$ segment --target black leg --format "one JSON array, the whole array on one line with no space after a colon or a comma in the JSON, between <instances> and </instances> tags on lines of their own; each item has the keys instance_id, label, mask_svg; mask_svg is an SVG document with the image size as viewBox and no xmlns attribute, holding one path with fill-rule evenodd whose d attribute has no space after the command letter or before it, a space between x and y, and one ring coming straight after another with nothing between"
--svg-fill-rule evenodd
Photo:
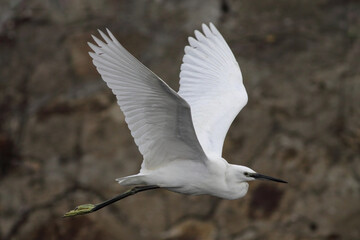
<instances>
[{"instance_id":1,"label":"black leg","mask_svg":"<svg viewBox=\"0 0 360 240\"><path fill-rule=\"evenodd\" d=\"M98 210L115 202L135 194L140 192L159 188L159 186L154 185L151 185L147 186L138 186L131 189L111 199L110 199L98 204L84 204L77 207L75 209L70 211L66 213L63 217L71 217L79 215L87 214Z\"/></svg>"}]
</instances>

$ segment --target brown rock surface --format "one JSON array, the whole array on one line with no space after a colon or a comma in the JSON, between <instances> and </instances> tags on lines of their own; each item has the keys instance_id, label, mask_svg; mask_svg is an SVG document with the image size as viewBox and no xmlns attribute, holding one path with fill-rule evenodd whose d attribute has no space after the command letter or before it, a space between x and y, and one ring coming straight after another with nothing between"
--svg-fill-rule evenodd
<instances>
[{"instance_id":1,"label":"brown rock surface","mask_svg":"<svg viewBox=\"0 0 360 240\"><path fill-rule=\"evenodd\" d=\"M152 1L48 0L2 0L0 7L0 239L193 239L243 240L252 239L360 239L360 69L360 1L311 0L296 1L278 0L253 1L249 0L174 1L156 0ZM207 196L185 196L161 190L142 193L93 214L72 219L60 219L63 213L79 204L102 201L124 190L113 179L136 173L141 163L141 157L133 141L112 93L100 79L91 63L86 43L98 28L109 28L133 54L174 88L178 89L179 70L187 37L204 22L211 22L216 24L227 40L240 64L249 96L249 103L235 120L225 141L224 156L229 162L247 165L260 172L288 180L288 186L257 181L250 184L249 193L242 199L230 201Z\"/></svg>"}]
</instances>

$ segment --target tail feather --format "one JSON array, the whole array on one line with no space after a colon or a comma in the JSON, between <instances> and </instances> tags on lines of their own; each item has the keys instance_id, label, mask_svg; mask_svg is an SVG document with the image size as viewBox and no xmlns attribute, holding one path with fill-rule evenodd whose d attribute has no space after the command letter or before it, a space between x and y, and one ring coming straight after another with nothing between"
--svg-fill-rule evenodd
<instances>
[{"instance_id":1,"label":"tail feather","mask_svg":"<svg viewBox=\"0 0 360 240\"><path fill-rule=\"evenodd\" d=\"M115 179L119 184L127 186L130 185L146 185L146 182L144 180L144 175L142 175L136 174L138 175L133 175L125 177Z\"/></svg>"}]
</instances>

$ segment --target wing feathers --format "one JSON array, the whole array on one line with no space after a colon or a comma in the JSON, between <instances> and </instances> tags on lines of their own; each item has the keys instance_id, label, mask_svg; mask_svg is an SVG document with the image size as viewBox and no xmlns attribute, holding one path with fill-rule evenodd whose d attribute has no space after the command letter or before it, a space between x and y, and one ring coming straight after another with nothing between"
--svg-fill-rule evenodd
<instances>
[{"instance_id":1,"label":"wing feathers","mask_svg":"<svg viewBox=\"0 0 360 240\"><path fill-rule=\"evenodd\" d=\"M95 52L88 53L92 57L94 64L104 80L116 96L119 105L124 113L127 124L135 141L144 157L144 162L141 169L154 169L169 161L182 159L185 160L204 161L207 159L196 136L191 117L190 108L188 104L175 92L158 77L143 65L124 48L116 39L111 32L107 29L108 36L100 30L99 32L105 43L93 35L96 45L89 43L90 48Z\"/></svg>"},{"instance_id":2,"label":"wing feathers","mask_svg":"<svg viewBox=\"0 0 360 240\"><path fill-rule=\"evenodd\" d=\"M214 25L202 25L202 32L194 31L195 37L188 37L189 46L186 46L180 74L180 86L179 95L170 88L159 78L142 64L125 49L107 28L106 33L98 31L104 41L92 35L96 44L88 43L93 52L89 52L94 64L104 80L116 96L135 141L144 157L143 168L149 169L158 167L165 162L177 159L198 160L206 160L206 153L221 156L223 142L227 131L232 121L247 101L247 94L242 82L241 72L235 58L226 42Z\"/></svg>"},{"instance_id":3,"label":"wing feathers","mask_svg":"<svg viewBox=\"0 0 360 240\"><path fill-rule=\"evenodd\" d=\"M227 44L222 36L212 23L210 23L210 28L204 24L202 26L203 33L196 30L194 33L196 38L188 37L189 45L185 47L185 53L181 67L179 95L183 97L190 105L195 129L197 136L206 154L211 155L221 156L224 139L230 125L238 113L245 105L247 101L247 94L243 84L240 70L235 58Z\"/></svg>"}]
</instances>

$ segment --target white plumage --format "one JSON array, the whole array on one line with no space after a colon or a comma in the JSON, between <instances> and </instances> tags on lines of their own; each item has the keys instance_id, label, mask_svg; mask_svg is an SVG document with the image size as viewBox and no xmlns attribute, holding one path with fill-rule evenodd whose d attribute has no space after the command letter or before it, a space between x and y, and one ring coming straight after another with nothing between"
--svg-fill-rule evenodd
<instances>
[{"instance_id":1,"label":"white plumage","mask_svg":"<svg viewBox=\"0 0 360 240\"><path fill-rule=\"evenodd\" d=\"M221 157L223 144L227 132L234 119L247 102L247 94L243 82L239 66L233 54L222 36L215 27L214 25L210 24L210 29L203 23L203 29L204 35L198 31L195 32L196 39L189 37L190 46L185 46L185 55L181 66L179 95L185 99L190 104L195 130L200 143L206 154Z\"/></svg>"},{"instance_id":2,"label":"white plumage","mask_svg":"<svg viewBox=\"0 0 360 240\"><path fill-rule=\"evenodd\" d=\"M185 194L208 194L229 199L239 198L246 194L248 187L247 181L259 178L283 182L284 181L259 174L247 167L229 164L226 160L221 157L224 138L233 120L239 112L247 103L247 94L244 86L240 69L236 60L225 40L212 23L209 27L202 24L203 34L195 30L196 39L189 37L189 46L185 46L185 54L180 74L180 89L178 93L171 89L168 85L131 55L116 39L111 32L107 29L108 36L100 31L103 41L93 37L97 45L88 43L94 52L90 52L94 64L104 80L114 93L134 139L144 159L139 174L117 179L122 185L154 185Z\"/></svg>"}]
</instances>

